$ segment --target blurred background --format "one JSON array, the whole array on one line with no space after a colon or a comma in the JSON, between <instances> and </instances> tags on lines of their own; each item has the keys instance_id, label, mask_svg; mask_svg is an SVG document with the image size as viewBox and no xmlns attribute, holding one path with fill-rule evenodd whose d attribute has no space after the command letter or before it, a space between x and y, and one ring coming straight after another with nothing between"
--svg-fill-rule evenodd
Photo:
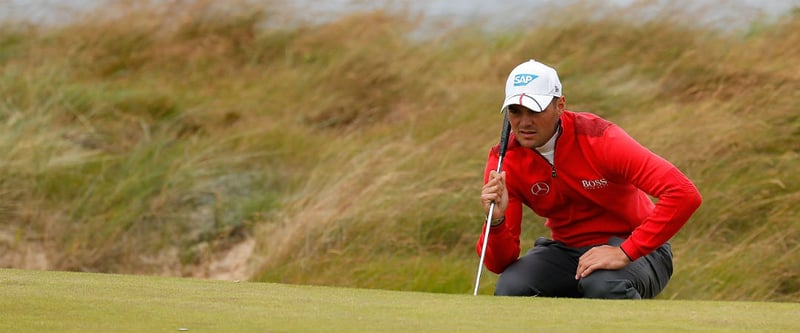
<instances>
[{"instance_id":1,"label":"blurred background","mask_svg":"<svg viewBox=\"0 0 800 333\"><path fill-rule=\"evenodd\" d=\"M475 0L461 1L457 4L443 0L416 1L412 0L379 1L339 0L316 1L306 0L246 0L236 2L235 6L246 5L269 6L272 12L285 14L287 21L311 21L317 23L328 22L356 12L384 10L424 16L427 21L435 20L462 25L474 25L476 20L485 28L504 30L515 29L510 24L518 25L524 22L537 23L541 20L529 20L532 14L543 9L547 10L567 8L583 1L577 0L510 0L497 3ZM733 25L739 28L756 20L767 19L772 20L790 11L800 5L800 0L775 1L751 0L697 0L691 1L639 0L605 0L593 2L607 8L624 8L634 6L643 6L650 7L650 11L644 11L637 14L649 13L642 18L651 18L662 8L668 6L679 8L687 13L702 11L702 15L694 15L694 19L722 27ZM118 4L121 0L4 0L0 2L3 6L2 17L13 17L39 23L64 23L73 21L93 10ZM160 4L175 3L169 0L152 0L147 3ZM129 4L144 2L127 0Z\"/></svg>"},{"instance_id":2,"label":"blurred background","mask_svg":"<svg viewBox=\"0 0 800 333\"><path fill-rule=\"evenodd\" d=\"M558 68L570 110L596 113L622 126L636 139L683 170L697 184L705 203L673 240L676 270L661 299L800 301L800 75L800 1L507 1L502 3L430 1L228 1L0 1L0 267L171 276L451 293L471 293L478 261L474 246L484 221L478 199L487 152L497 142L502 118L499 112L506 75L517 63L534 58ZM541 219L526 209L521 246L529 248L536 237L549 235ZM480 293L491 294L497 276L485 272Z\"/></svg>"}]
</instances>

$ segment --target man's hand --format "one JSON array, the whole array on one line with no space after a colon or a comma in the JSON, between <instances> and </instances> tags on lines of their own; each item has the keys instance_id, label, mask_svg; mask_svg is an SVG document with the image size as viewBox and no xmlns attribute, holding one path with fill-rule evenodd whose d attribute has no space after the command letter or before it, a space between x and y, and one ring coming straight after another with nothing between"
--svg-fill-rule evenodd
<instances>
[{"instance_id":1,"label":"man's hand","mask_svg":"<svg viewBox=\"0 0 800 333\"><path fill-rule=\"evenodd\" d=\"M508 192L506 186L506 172L497 173L496 171L490 171L489 180L482 188L481 199L485 214L488 214L490 203L495 202L492 219L499 219L503 217L508 206Z\"/></svg>"},{"instance_id":2,"label":"man's hand","mask_svg":"<svg viewBox=\"0 0 800 333\"><path fill-rule=\"evenodd\" d=\"M631 262L630 260L620 247L607 245L603 245L601 246L593 247L580 257L575 278L577 280L588 276L593 272L597 270L617 270L625 267Z\"/></svg>"}]
</instances>

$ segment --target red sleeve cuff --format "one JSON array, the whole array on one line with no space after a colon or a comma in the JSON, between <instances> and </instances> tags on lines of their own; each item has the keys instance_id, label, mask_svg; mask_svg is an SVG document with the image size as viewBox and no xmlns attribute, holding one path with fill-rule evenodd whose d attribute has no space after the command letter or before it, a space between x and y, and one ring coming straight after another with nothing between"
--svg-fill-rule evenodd
<instances>
[{"instance_id":1,"label":"red sleeve cuff","mask_svg":"<svg viewBox=\"0 0 800 333\"><path fill-rule=\"evenodd\" d=\"M623 253L629 260L629 261L633 262L634 261L628 253L620 246L620 248Z\"/></svg>"},{"instance_id":2,"label":"red sleeve cuff","mask_svg":"<svg viewBox=\"0 0 800 333\"><path fill-rule=\"evenodd\" d=\"M506 220L505 217L503 217L498 221L492 220L491 223L491 228L496 228L504 225Z\"/></svg>"},{"instance_id":3,"label":"red sleeve cuff","mask_svg":"<svg viewBox=\"0 0 800 333\"><path fill-rule=\"evenodd\" d=\"M639 251L633 244L630 240L625 240L620 246L621 249L628 258L632 261L634 261L644 255L644 254Z\"/></svg>"}]
</instances>

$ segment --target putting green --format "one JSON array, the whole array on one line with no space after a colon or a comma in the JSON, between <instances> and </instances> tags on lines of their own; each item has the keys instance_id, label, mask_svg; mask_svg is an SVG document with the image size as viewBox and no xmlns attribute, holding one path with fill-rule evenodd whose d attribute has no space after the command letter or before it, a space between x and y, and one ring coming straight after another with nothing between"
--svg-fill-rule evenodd
<instances>
[{"instance_id":1,"label":"putting green","mask_svg":"<svg viewBox=\"0 0 800 333\"><path fill-rule=\"evenodd\" d=\"M0 269L0 331L5 332L272 332L491 332L506 331L547 332L642 332L792 332L800 330L800 304L790 303L647 300L643 301L619 301L500 297L425 293L324 287L105 274Z\"/></svg>"}]
</instances>

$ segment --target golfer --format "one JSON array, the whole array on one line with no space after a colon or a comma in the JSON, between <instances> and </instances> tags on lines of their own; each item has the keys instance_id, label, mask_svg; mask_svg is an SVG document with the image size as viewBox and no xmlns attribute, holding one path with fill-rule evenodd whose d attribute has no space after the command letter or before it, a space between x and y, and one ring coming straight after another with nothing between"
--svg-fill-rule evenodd
<instances>
[{"instance_id":1,"label":"golfer","mask_svg":"<svg viewBox=\"0 0 800 333\"><path fill-rule=\"evenodd\" d=\"M671 163L642 146L618 126L594 114L568 111L560 80L555 69L531 59L514 68L507 79L502 111L507 111L511 132L501 174L496 172L499 147L495 146L489 153L481 196L484 211L488 214L490 203L495 203L491 220L485 259L486 268L500 275L495 290L495 296L530 296L620 299L653 298L664 289L673 271L671 248L669 242L701 204L701 196L691 181ZM520 257L520 237L524 205L546 219L545 225L550 229L550 238L538 238L530 251ZM483 237L478 239L477 250L480 255L483 244Z\"/></svg>"}]
</instances>

